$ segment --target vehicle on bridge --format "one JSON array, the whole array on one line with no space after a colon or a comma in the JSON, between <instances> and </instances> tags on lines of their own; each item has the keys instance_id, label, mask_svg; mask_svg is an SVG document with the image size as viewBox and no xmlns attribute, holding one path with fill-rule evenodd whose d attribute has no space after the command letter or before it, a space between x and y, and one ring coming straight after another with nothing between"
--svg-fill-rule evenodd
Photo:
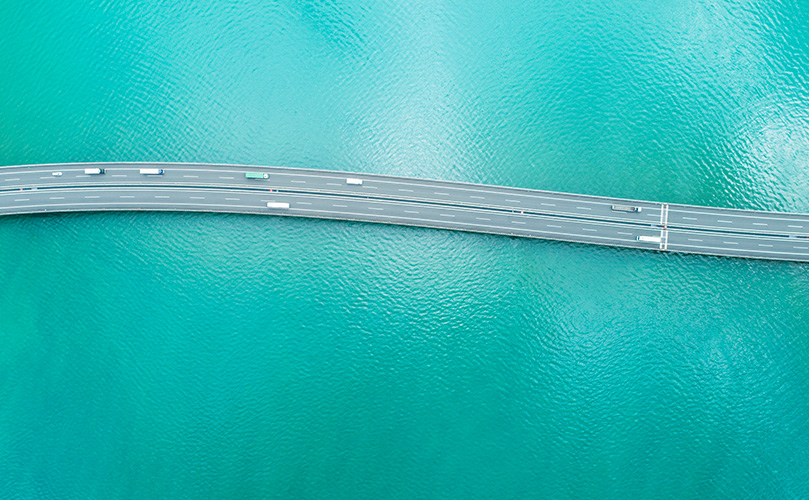
<instances>
[{"instance_id":1,"label":"vehicle on bridge","mask_svg":"<svg viewBox=\"0 0 809 500\"><path fill-rule=\"evenodd\" d=\"M611 208L614 211L633 212L633 213L637 212L638 213L642 211L642 207L626 205L612 205Z\"/></svg>"},{"instance_id":2,"label":"vehicle on bridge","mask_svg":"<svg viewBox=\"0 0 809 500\"><path fill-rule=\"evenodd\" d=\"M346 184L349 185L361 185L363 184L363 180L362 179L352 178L347 178L346 180Z\"/></svg>"},{"instance_id":3,"label":"vehicle on bridge","mask_svg":"<svg viewBox=\"0 0 809 500\"><path fill-rule=\"evenodd\" d=\"M85 168L84 170L84 174L89 175L97 175L104 174L105 170L101 168Z\"/></svg>"},{"instance_id":4,"label":"vehicle on bridge","mask_svg":"<svg viewBox=\"0 0 809 500\"><path fill-rule=\"evenodd\" d=\"M276 209L288 209L290 208L290 204L286 202L267 202L267 208Z\"/></svg>"},{"instance_id":5,"label":"vehicle on bridge","mask_svg":"<svg viewBox=\"0 0 809 500\"><path fill-rule=\"evenodd\" d=\"M244 174L247 179L267 179L270 177L268 173L254 172L248 172Z\"/></svg>"},{"instance_id":6,"label":"vehicle on bridge","mask_svg":"<svg viewBox=\"0 0 809 500\"><path fill-rule=\"evenodd\" d=\"M652 243L659 244L663 241L661 237L651 236L637 236L636 240L642 242Z\"/></svg>"},{"instance_id":7,"label":"vehicle on bridge","mask_svg":"<svg viewBox=\"0 0 809 500\"><path fill-rule=\"evenodd\" d=\"M153 168L141 168L139 172L143 175L161 175L165 174L163 169Z\"/></svg>"}]
</instances>

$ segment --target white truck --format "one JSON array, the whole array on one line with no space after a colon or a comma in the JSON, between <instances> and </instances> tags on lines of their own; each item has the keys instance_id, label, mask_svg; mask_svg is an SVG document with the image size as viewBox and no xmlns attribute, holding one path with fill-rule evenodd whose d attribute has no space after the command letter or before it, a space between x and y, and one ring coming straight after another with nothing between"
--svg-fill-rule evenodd
<instances>
[{"instance_id":1,"label":"white truck","mask_svg":"<svg viewBox=\"0 0 809 500\"><path fill-rule=\"evenodd\" d=\"M619 211L635 213L639 213L642 211L642 207L627 205L616 204L611 206L612 211Z\"/></svg>"},{"instance_id":2,"label":"white truck","mask_svg":"<svg viewBox=\"0 0 809 500\"><path fill-rule=\"evenodd\" d=\"M105 170L101 168L85 168L84 170L84 174L89 175L97 175L104 174Z\"/></svg>"},{"instance_id":3,"label":"white truck","mask_svg":"<svg viewBox=\"0 0 809 500\"><path fill-rule=\"evenodd\" d=\"M274 202L270 201L272 202L267 202L267 208L274 209L289 209L291 205L287 202Z\"/></svg>"},{"instance_id":4,"label":"white truck","mask_svg":"<svg viewBox=\"0 0 809 500\"><path fill-rule=\"evenodd\" d=\"M142 175L163 175L164 171L163 169L155 168L141 168L138 172Z\"/></svg>"}]
</instances>

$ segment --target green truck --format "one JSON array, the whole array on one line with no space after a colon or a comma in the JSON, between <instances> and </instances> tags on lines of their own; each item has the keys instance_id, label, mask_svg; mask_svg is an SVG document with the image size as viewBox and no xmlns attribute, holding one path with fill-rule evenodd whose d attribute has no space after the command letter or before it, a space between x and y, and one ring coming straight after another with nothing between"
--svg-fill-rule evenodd
<instances>
[{"instance_id":1,"label":"green truck","mask_svg":"<svg viewBox=\"0 0 809 500\"><path fill-rule=\"evenodd\" d=\"M270 178L268 173L254 172L246 172L244 176L248 179L266 179Z\"/></svg>"}]
</instances>

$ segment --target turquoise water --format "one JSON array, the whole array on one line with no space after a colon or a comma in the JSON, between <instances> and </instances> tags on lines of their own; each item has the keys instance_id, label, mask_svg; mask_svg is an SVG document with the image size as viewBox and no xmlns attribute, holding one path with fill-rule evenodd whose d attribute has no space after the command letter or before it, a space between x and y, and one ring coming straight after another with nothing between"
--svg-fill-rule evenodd
<instances>
[{"instance_id":1,"label":"turquoise water","mask_svg":"<svg viewBox=\"0 0 809 500\"><path fill-rule=\"evenodd\" d=\"M0 498L807 498L809 492L809 267L797 264L672 255L403 227L213 214L122 213L5 217L0 225ZM0 164L134 160L232 162L365 171L719 206L809 212L809 6L799 2L537 2L525 5L472 2L238 2L224 3L37 2L0 8Z\"/></svg>"}]
</instances>

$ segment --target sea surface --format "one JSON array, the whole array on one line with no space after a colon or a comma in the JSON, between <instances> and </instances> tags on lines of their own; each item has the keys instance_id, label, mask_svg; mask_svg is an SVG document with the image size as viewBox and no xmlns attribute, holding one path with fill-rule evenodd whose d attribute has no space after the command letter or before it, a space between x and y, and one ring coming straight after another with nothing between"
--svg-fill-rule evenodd
<instances>
[{"instance_id":1,"label":"sea surface","mask_svg":"<svg viewBox=\"0 0 809 500\"><path fill-rule=\"evenodd\" d=\"M105 213L0 218L0 499L532 499L809 499L809 265L671 254L385 225L221 214ZM235 0L227 2L10 0L0 4L0 165L87 161L166 161L227 162L381 173L725 207L809 212L809 3L802 1L483 1Z\"/></svg>"}]
</instances>

